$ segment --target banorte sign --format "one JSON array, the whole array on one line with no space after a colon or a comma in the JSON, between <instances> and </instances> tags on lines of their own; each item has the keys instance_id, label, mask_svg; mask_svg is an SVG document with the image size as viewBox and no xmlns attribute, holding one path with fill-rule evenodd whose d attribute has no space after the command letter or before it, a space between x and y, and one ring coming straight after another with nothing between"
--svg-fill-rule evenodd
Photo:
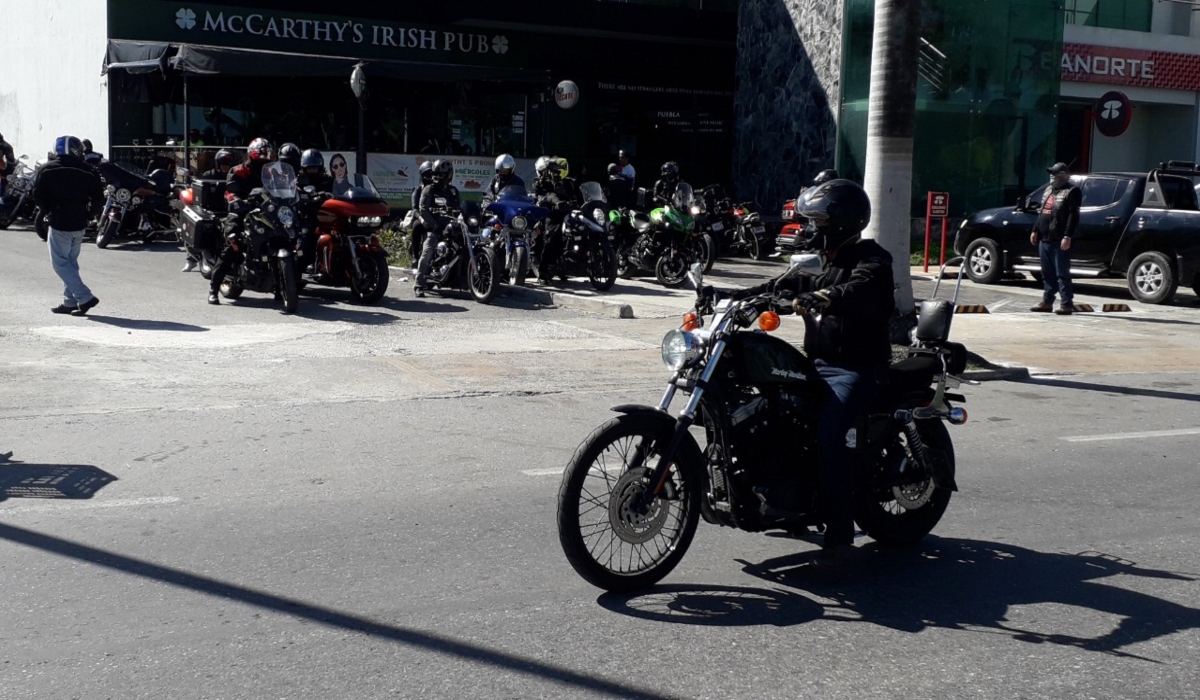
<instances>
[{"instance_id":1,"label":"banorte sign","mask_svg":"<svg viewBox=\"0 0 1200 700\"><path fill-rule=\"evenodd\" d=\"M1200 89L1200 55L1185 54L1150 50L1070 43L1064 43L1060 69L1061 81L1148 87L1194 91Z\"/></svg>"},{"instance_id":2,"label":"banorte sign","mask_svg":"<svg viewBox=\"0 0 1200 700\"><path fill-rule=\"evenodd\" d=\"M264 13L242 13L204 10L201 15L189 8L180 8L175 15L175 23L180 29L221 34L248 35L290 40L336 43L363 44L379 47L389 47L430 51L484 54L504 54L508 52L509 42L506 36L411 28L351 21L305 19Z\"/></svg>"}]
</instances>

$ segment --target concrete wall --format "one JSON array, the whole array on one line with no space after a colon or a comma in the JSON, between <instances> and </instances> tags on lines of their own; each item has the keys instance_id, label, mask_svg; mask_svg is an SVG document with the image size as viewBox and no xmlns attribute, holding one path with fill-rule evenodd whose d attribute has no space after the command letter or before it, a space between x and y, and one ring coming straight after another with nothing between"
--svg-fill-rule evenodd
<instances>
[{"instance_id":1,"label":"concrete wall","mask_svg":"<svg viewBox=\"0 0 1200 700\"><path fill-rule=\"evenodd\" d=\"M35 160L53 148L55 138L66 133L90 139L98 152L108 153L108 91L100 75L106 46L107 26L107 3L102 0L3 0L4 43L4 73L0 85L0 132L15 148L17 155L27 154Z\"/></svg>"},{"instance_id":2,"label":"concrete wall","mask_svg":"<svg viewBox=\"0 0 1200 700\"><path fill-rule=\"evenodd\" d=\"M1148 170L1164 160L1191 160L1195 151L1195 131L1194 108L1185 106L1135 104L1134 114L1128 130L1119 137L1110 138L1093 131L1092 160L1091 169L1095 171L1116 170Z\"/></svg>"},{"instance_id":3,"label":"concrete wall","mask_svg":"<svg viewBox=\"0 0 1200 700\"><path fill-rule=\"evenodd\" d=\"M777 214L784 200L791 198L822 169L833 166L836 142L841 60L842 0L741 0L739 8L737 85L735 96L736 124L734 178L739 199L756 201L767 214Z\"/></svg>"}]
</instances>

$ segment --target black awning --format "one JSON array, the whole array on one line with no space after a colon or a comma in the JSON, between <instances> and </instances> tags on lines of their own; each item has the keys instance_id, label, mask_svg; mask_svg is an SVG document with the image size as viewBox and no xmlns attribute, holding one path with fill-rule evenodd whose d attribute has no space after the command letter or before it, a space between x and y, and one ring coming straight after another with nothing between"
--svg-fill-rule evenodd
<instances>
[{"instance_id":1,"label":"black awning","mask_svg":"<svg viewBox=\"0 0 1200 700\"><path fill-rule=\"evenodd\" d=\"M548 72L519 69L390 60L365 59L348 57L315 55L188 44L182 44L170 62L175 69L188 75L205 76L224 75L278 77L348 77L356 64L363 62L368 75L407 80L442 82L479 80L511 80L527 82L545 82L548 78Z\"/></svg>"},{"instance_id":2,"label":"black awning","mask_svg":"<svg viewBox=\"0 0 1200 700\"><path fill-rule=\"evenodd\" d=\"M168 55L171 47L169 43L108 40L106 54L101 74L104 75L113 70L123 70L132 74L145 74L155 72L165 73L168 65Z\"/></svg>"}]
</instances>

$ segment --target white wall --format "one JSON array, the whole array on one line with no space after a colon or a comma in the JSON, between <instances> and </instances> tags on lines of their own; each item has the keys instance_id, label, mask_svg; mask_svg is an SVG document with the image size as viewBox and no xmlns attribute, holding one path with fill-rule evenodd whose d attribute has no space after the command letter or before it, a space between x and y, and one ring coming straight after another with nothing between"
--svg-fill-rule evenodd
<instances>
[{"instance_id":1,"label":"white wall","mask_svg":"<svg viewBox=\"0 0 1200 700\"><path fill-rule=\"evenodd\" d=\"M1193 108L1173 105L1148 105L1135 103L1133 116L1128 130L1120 137L1112 138L1104 136L1093 130L1091 171L1145 171L1166 160L1190 160L1193 156L1195 145L1195 124Z\"/></svg>"},{"instance_id":2,"label":"white wall","mask_svg":"<svg viewBox=\"0 0 1200 700\"><path fill-rule=\"evenodd\" d=\"M67 134L90 139L98 152L108 153L108 91L100 76L107 40L107 2L103 0L0 0L3 11L3 37L4 52L3 73L0 77L0 133L14 146L17 155L28 154L33 160L52 150L56 136Z\"/></svg>"}]
</instances>

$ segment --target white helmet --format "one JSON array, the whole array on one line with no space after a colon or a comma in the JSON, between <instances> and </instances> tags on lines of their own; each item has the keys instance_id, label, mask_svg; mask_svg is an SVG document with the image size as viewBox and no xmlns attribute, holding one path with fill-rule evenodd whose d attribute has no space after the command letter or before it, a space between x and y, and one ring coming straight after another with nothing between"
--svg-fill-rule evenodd
<instances>
[{"instance_id":1,"label":"white helmet","mask_svg":"<svg viewBox=\"0 0 1200 700\"><path fill-rule=\"evenodd\" d=\"M535 170L540 175L548 171L553 160L547 156L540 156L535 163Z\"/></svg>"},{"instance_id":2,"label":"white helmet","mask_svg":"<svg viewBox=\"0 0 1200 700\"><path fill-rule=\"evenodd\" d=\"M509 154L502 154L496 158L495 167L497 174L502 174L506 175L511 174L514 172L516 166L515 159Z\"/></svg>"}]
</instances>

